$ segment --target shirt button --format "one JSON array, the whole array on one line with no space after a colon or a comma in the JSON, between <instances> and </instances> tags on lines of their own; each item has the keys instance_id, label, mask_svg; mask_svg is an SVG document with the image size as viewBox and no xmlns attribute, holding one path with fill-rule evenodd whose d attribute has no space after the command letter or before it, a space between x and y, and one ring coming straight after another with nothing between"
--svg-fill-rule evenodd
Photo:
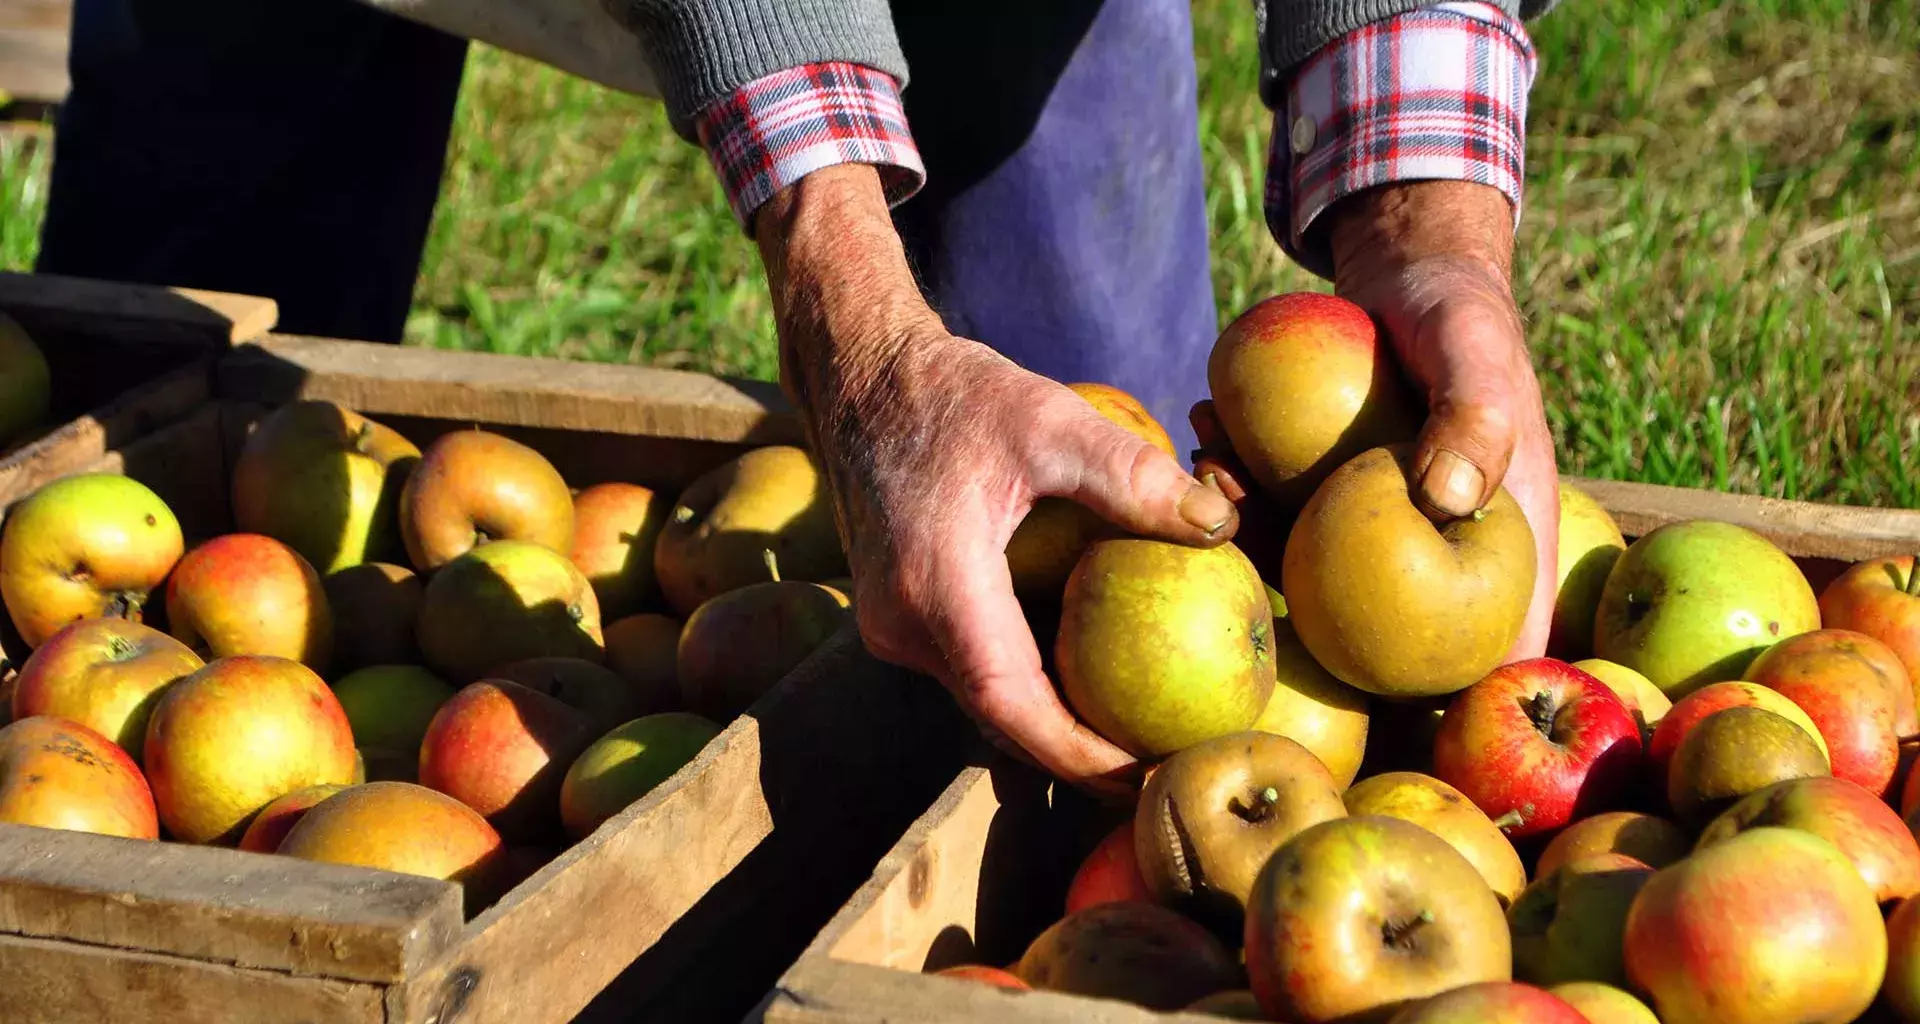
<instances>
[{"instance_id":1,"label":"shirt button","mask_svg":"<svg viewBox=\"0 0 1920 1024\"><path fill-rule=\"evenodd\" d=\"M1290 129L1290 143L1293 154L1300 155L1310 152L1316 141L1317 129L1314 121L1310 117L1302 116L1295 119Z\"/></svg>"}]
</instances>

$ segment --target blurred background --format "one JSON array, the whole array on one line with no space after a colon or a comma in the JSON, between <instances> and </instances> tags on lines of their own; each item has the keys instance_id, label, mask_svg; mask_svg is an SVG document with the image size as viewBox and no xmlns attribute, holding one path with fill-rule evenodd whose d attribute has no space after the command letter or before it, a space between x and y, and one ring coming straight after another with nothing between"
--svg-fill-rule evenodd
<instances>
[{"instance_id":1,"label":"blurred background","mask_svg":"<svg viewBox=\"0 0 1920 1024\"><path fill-rule=\"evenodd\" d=\"M1568 1L1532 26L1542 62L1529 116L1528 189L1515 282L1565 471L1825 501L1920 507L1920 108L1920 15L1914 0ZM407 333L410 344L668 366L771 379L778 371L763 275L700 151L673 136L656 104L601 89L501 52L477 47L469 60L450 158ZM1266 233L1259 203L1270 118L1256 100L1252 13L1246 0L1196 0L1194 11L1215 289L1223 322L1261 296L1327 286L1289 264ZM31 269L51 155L49 126L30 122L0 127L0 269Z\"/></svg>"}]
</instances>

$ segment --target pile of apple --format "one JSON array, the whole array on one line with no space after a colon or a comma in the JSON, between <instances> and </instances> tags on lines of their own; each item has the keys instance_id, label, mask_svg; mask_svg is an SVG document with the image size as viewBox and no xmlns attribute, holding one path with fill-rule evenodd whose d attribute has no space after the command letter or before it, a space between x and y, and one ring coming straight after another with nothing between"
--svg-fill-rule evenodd
<instances>
[{"instance_id":1,"label":"pile of apple","mask_svg":"<svg viewBox=\"0 0 1920 1024\"><path fill-rule=\"evenodd\" d=\"M53 481L13 506L0 536L0 595L25 656L11 681L10 724L0 730L0 821L144 839L166 838L425 875L462 883L470 910L483 906L570 841L582 838L688 763L718 731L816 648L849 615L846 589L821 585L846 573L825 489L806 453L788 446L753 449L701 477L675 498L628 482L601 482L574 492L549 460L516 440L477 429L446 432L422 450L398 432L329 402L284 405L254 426L233 468L230 497L236 531L185 550L180 522L154 490L129 477L87 473Z\"/></svg>"},{"instance_id":2,"label":"pile of apple","mask_svg":"<svg viewBox=\"0 0 1920 1024\"><path fill-rule=\"evenodd\" d=\"M965 964L940 971L1014 988L1042 988L1253 1020L1414 1024L1791 1024L1920 1018L1920 771L1909 776L1901 742L1920 734L1920 572L1907 556L1858 563L1817 594L1796 562L1760 535L1720 521L1672 522L1628 543L1591 498L1563 485L1552 656L1504 664L1536 581L1533 533L1504 490L1475 515L1436 525L1410 499L1409 443L1422 420L1364 314L1334 297L1298 295L1265 300L1228 327L1210 356L1211 435L1225 436L1198 460L1230 496L1246 491L1237 543L1207 551L1120 535L1064 504L1037 508L1008 552L1035 625L1056 623L1052 670L1076 715L1150 766L1136 806L1083 860L1058 919L1009 968ZM1124 394L1081 388L1110 418L1165 447L1165 434Z\"/></svg>"}]
</instances>

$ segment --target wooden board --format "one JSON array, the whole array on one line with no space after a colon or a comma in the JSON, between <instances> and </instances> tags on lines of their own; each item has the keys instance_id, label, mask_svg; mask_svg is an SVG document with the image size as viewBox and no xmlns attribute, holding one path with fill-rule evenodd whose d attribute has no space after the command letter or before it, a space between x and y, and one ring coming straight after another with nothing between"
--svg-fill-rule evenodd
<instances>
[{"instance_id":1,"label":"wooden board","mask_svg":"<svg viewBox=\"0 0 1920 1024\"><path fill-rule=\"evenodd\" d=\"M0 272L0 310L17 320L32 334L78 330L96 337L111 337L143 344L200 344L210 339L229 345L262 337L277 323L278 304L268 298L188 288L173 288L43 274Z\"/></svg>"},{"instance_id":2,"label":"wooden board","mask_svg":"<svg viewBox=\"0 0 1920 1024\"><path fill-rule=\"evenodd\" d=\"M69 87L67 61L71 0L0 0L0 90L16 100L52 103L63 99Z\"/></svg>"},{"instance_id":3,"label":"wooden board","mask_svg":"<svg viewBox=\"0 0 1920 1024\"><path fill-rule=\"evenodd\" d=\"M1920 510L1829 505L1638 483L1569 477L1567 481L1586 491L1609 510L1626 536L1637 537L1665 524L1692 519L1715 519L1756 530L1796 557L1852 561L1920 551Z\"/></svg>"}]
</instances>

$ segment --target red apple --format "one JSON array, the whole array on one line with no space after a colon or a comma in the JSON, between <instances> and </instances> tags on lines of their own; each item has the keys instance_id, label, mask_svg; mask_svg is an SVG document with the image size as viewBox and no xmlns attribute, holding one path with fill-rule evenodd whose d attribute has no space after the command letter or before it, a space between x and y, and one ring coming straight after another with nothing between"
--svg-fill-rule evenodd
<instances>
[{"instance_id":1,"label":"red apple","mask_svg":"<svg viewBox=\"0 0 1920 1024\"><path fill-rule=\"evenodd\" d=\"M1772 712L1786 718L1806 731L1823 753L1827 753L1826 743L1818 728L1802 709L1782 694L1752 682L1728 681L1704 686L1678 701L1655 728L1647 746L1647 757L1657 792L1665 792L1667 768L1682 741L1697 725L1711 714L1730 707L1749 706Z\"/></svg>"},{"instance_id":2,"label":"red apple","mask_svg":"<svg viewBox=\"0 0 1920 1024\"><path fill-rule=\"evenodd\" d=\"M1916 572L1913 555L1866 560L1853 566L1827 586L1818 598L1822 624L1825 628L1853 630L1871 636L1893 651L1904 665L1911 684L1920 689L1920 572Z\"/></svg>"},{"instance_id":3,"label":"red apple","mask_svg":"<svg viewBox=\"0 0 1920 1024\"><path fill-rule=\"evenodd\" d=\"M1543 989L1517 982L1485 982L1457 988L1406 1007L1392 1017L1388 1024L1588 1024L1587 1018L1560 998Z\"/></svg>"},{"instance_id":4,"label":"red apple","mask_svg":"<svg viewBox=\"0 0 1920 1024\"><path fill-rule=\"evenodd\" d=\"M972 981L1006 989L1024 991L1032 988L1017 976L1001 968L976 964L964 964L952 966L933 972L939 976Z\"/></svg>"},{"instance_id":5,"label":"red apple","mask_svg":"<svg viewBox=\"0 0 1920 1024\"><path fill-rule=\"evenodd\" d=\"M1828 749L1832 776L1855 783L1877 795L1885 795L1898 761L1897 719L1900 708L1893 689L1870 655L1860 653L1865 644L1881 645L1869 638L1842 630L1818 630L1786 639L1761 654L1749 667L1745 677L1784 695L1801 708L1816 725ZM1903 676L1899 681L1899 693L1910 700L1909 686Z\"/></svg>"},{"instance_id":6,"label":"red apple","mask_svg":"<svg viewBox=\"0 0 1920 1024\"><path fill-rule=\"evenodd\" d=\"M311 808L336 793L349 787L345 785L328 783L304 787L287 794L266 805L253 819L240 839L237 848L244 851L274 854L285 836Z\"/></svg>"},{"instance_id":7,"label":"red apple","mask_svg":"<svg viewBox=\"0 0 1920 1024\"><path fill-rule=\"evenodd\" d=\"M291 659L325 673L332 652L333 624L330 609L318 575L307 561L287 545L261 534L230 534L205 542L181 559L167 585L168 628L176 638L210 658L250 655Z\"/></svg>"},{"instance_id":8,"label":"red apple","mask_svg":"<svg viewBox=\"0 0 1920 1024\"><path fill-rule=\"evenodd\" d=\"M1514 839L1550 832L1579 817L1617 806L1634 780L1642 761L1639 727L1626 706L1610 688L1588 674L1556 659L1538 658L1503 666L1456 696L1443 715L1434 746L1434 775L1460 790Z\"/></svg>"},{"instance_id":9,"label":"red apple","mask_svg":"<svg viewBox=\"0 0 1920 1024\"><path fill-rule=\"evenodd\" d=\"M1775 826L1802 830L1830 841L1853 863L1881 903L1902 899L1920 893L1920 845L1895 811L1865 789L1840 779L1825 776L1782 781L1745 797L1708 825L1695 846L1701 849L1753 828Z\"/></svg>"},{"instance_id":10,"label":"red apple","mask_svg":"<svg viewBox=\"0 0 1920 1024\"><path fill-rule=\"evenodd\" d=\"M0 822L143 839L158 839L158 825L154 800L147 783L130 758L108 738L78 723L47 716L32 716L0 729Z\"/></svg>"},{"instance_id":11,"label":"red apple","mask_svg":"<svg viewBox=\"0 0 1920 1024\"><path fill-rule=\"evenodd\" d=\"M1664 1024L1773 1024L1854 1020L1866 1012L1881 984L1887 962L1888 938L1876 900L1854 865L1828 841L1795 829L1763 826L1708 846L1658 873L1642 888L1629 910L1624 945L1628 975L1635 988L1649 995Z\"/></svg>"},{"instance_id":12,"label":"red apple","mask_svg":"<svg viewBox=\"0 0 1920 1024\"><path fill-rule=\"evenodd\" d=\"M574 495L575 529L571 558L590 582L599 600L603 616L609 621L638 611L658 593L653 564L655 543L673 505L672 496L629 483L611 482L589 487Z\"/></svg>"},{"instance_id":13,"label":"red apple","mask_svg":"<svg viewBox=\"0 0 1920 1024\"><path fill-rule=\"evenodd\" d=\"M142 750L148 718L161 690L204 665L197 655L169 635L136 622L105 618L82 620L66 627L43 643L21 667L11 700L12 716L16 720L45 714L80 723L108 737L137 762Z\"/></svg>"},{"instance_id":14,"label":"red apple","mask_svg":"<svg viewBox=\"0 0 1920 1024\"><path fill-rule=\"evenodd\" d=\"M1240 967L1215 936L1193 921L1165 907L1145 902L1102 903L1057 921L1031 943L1013 970L1021 979L1035 988L1124 1001L1159 1010L1175 1010L1215 991L1238 986Z\"/></svg>"},{"instance_id":15,"label":"red apple","mask_svg":"<svg viewBox=\"0 0 1920 1024\"><path fill-rule=\"evenodd\" d=\"M1153 896L1141 874L1135 849L1134 822L1129 817L1097 844L1078 868L1068 888L1065 907L1067 915L1102 903L1132 901L1153 902Z\"/></svg>"},{"instance_id":16,"label":"red apple","mask_svg":"<svg viewBox=\"0 0 1920 1024\"><path fill-rule=\"evenodd\" d=\"M241 656L220 659L167 687L151 714L142 758L161 818L172 836L185 842L232 844L239 840L251 818L264 806L283 795L314 784L351 784L359 767L350 726L337 699L318 676L296 661L271 657Z\"/></svg>"},{"instance_id":17,"label":"red apple","mask_svg":"<svg viewBox=\"0 0 1920 1024\"><path fill-rule=\"evenodd\" d=\"M127 477L101 473L65 477L47 484L11 508L0 536L0 596L24 644L35 648L64 626L83 618L116 617L138 621L151 590L160 585L181 555L183 542L180 524L162 500L147 487Z\"/></svg>"},{"instance_id":18,"label":"red apple","mask_svg":"<svg viewBox=\"0 0 1920 1024\"><path fill-rule=\"evenodd\" d=\"M481 680L461 689L435 713L420 747L419 783L454 797L484 816L508 842L531 842L559 834L559 790L570 764L597 737L588 715L556 699L523 686L502 680Z\"/></svg>"}]
</instances>

